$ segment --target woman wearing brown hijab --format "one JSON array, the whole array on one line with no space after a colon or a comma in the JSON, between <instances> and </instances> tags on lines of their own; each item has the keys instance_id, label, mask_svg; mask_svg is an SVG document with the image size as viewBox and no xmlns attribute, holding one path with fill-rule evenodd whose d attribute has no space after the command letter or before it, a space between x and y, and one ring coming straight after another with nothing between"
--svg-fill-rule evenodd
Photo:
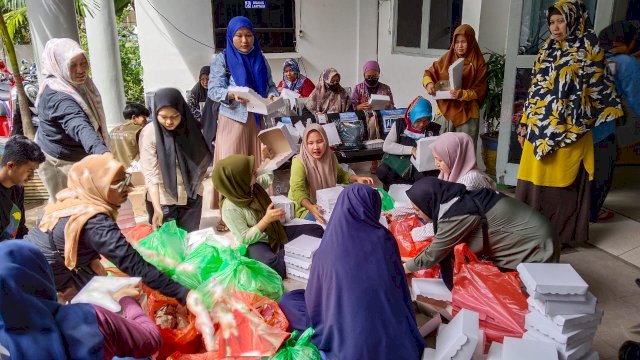
<instances>
[{"instance_id":1,"label":"woman wearing brown hijab","mask_svg":"<svg viewBox=\"0 0 640 360\"><path fill-rule=\"evenodd\" d=\"M423 85L430 95L435 95L435 82L449 79L448 72L449 66L460 58L465 58L464 62L461 88L449 90L453 99L437 100L437 111L433 121L441 125L441 133L451 131L468 133L477 144L479 128L479 111L487 92L487 67L481 51L475 38L475 32L470 25L464 24L456 28L451 46L448 52L435 62L425 72L423 78Z\"/></svg>"}]
</instances>

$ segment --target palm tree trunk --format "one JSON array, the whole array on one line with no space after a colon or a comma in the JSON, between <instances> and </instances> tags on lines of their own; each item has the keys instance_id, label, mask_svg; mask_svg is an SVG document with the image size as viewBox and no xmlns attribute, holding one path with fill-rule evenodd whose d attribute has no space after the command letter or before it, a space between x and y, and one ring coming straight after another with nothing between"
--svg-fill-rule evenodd
<instances>
[{"instance_id":1,"label":"palm tree trunk","mask_svg":"<svg viewBox=\"0 0 640 360\"><path fill-rule=\"evenodd\" d=\"M0 30L7 53L14 78L17 91L19 107L22 120L24 135L33 140L35 136L35 131L32 123L31 114L28 104L28 100L21 80L20 70L13 42L11 39L5 22L4 17L0 15Z\"/></svg>"}]
</instances>

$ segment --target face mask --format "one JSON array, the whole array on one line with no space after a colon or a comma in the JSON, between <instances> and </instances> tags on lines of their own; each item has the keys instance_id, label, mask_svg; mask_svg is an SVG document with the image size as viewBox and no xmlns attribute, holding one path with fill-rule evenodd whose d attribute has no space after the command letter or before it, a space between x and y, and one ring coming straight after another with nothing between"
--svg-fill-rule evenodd
<instances>
[{"instance_id":1,"label":"face mask","mask_svg":"<svg viewBox=\"0 0 640 360\"><path fill-rule=\"evenodd\" d=\"M373 87L377 85L379 79L377 78L367 78L366 77L365 82L368 86Z\"/></svg>"},{"instance_id":2,"label":"face mask","mask_svg":"<svg viewBox=\"0 0 640 360\"><path fill-rule=\"evenodd\" d=\"M328 89L333 92L339 92L341 87L339 83L335 83L337 84L330 84L328 85Z\"/></svg>"}]
</instances>

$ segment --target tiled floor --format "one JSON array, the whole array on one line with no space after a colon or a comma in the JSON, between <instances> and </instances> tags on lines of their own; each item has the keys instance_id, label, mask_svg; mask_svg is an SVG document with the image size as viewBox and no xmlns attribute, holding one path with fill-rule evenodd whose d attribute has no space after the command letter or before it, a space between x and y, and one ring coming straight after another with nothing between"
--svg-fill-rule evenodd
<instances>
[{"instance_id":1,"label":"tiled floor","mask_svg":"<svg viewBox=\"0 0 640 360\"><path fill-rule=\"evenodd\" d=\"M610 360L617 359L617 349L627 339L640 341L640 289L634 282L640 275L640 167L617 167L614 179L614 186L604 206L616 212L616 217L606 222L592 225L590 231L590 244L562 255L561 261L572 264L590 285L590 290L598 299L600 308L604 310L603 322L598 329L594 343L594 349L600 353L601 359ZM211 196L211 181L206 179L203 216L201 228L215 226L219 218L219 212L207 209ZM42 204L29 204L27 214L28 226L33 226L33 221L42 214ZM370 176L374 177L376 187L382 186L375 176L369 174L370 163L351 164L352 169L360 175ZM300 288L302 284L290 281L285 284L288 289ZM144 220L144 214L137 214L139 219Z\"/></svg>"}]
</instances>

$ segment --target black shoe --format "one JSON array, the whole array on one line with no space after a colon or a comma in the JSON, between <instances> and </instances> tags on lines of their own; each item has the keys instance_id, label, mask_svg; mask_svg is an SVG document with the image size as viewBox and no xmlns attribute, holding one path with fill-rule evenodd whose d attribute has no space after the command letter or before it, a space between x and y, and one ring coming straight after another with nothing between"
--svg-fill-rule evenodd
<instances>
[{"instance_id":1,"label":"black shoe","mask_svg":"<svg viewBox=\"0 0 640 360\"><path fill-rule=\"evenodd\" d=\"M632 341L625 341L619 350L619 355L618 360L640 360L640 343Z\"/></svg>"}]
</instances>

